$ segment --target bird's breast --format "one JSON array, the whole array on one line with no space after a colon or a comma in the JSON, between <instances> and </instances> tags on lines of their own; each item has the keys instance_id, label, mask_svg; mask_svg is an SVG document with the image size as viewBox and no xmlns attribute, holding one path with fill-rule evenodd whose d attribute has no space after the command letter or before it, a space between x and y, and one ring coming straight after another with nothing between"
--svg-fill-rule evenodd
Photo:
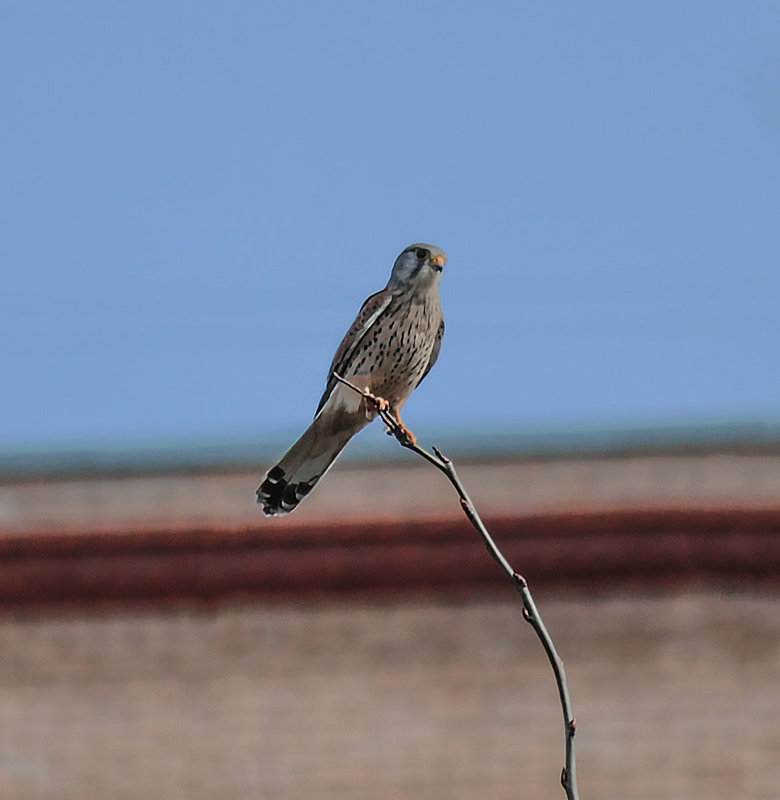
<instances>
[{"instance_id":1,"label":"bird's breast","mask_svg":"<svg viewBox=\"0 0 780 800\"><path fill-rule=\"evenodd\" d=\"M397 408L403 404L426 370L442 317L438 296L433 298L412 295L399 297L375 323L367 333L351 363L349 373L354 376L365 377L373 393L384 398Z\"/></svg>"}]
</instances>

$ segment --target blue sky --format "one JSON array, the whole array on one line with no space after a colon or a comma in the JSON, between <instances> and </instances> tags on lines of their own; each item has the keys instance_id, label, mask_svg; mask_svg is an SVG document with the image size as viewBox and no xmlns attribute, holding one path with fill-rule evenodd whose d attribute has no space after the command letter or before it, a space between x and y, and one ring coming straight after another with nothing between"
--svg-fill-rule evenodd
<instances>
[{"instance_id":1,"label":"blue sky","mask_svg":"<svg viewBox=\"0 0 780 800\"><path fill-rule=\"evenodd\" d=\"M0 90L2 94L0 356L3 377L0 449L170 441L269 440L292 435L309 423L333 352L364 298L384 285L396 254L411 241L431 241L450 253L441 289L448 328L439 364L408 404L405 418L414 429L512 431L728 421L777 421L780 417L780 4L718 2L596 3L239 2L5 3L0 11Z\"/></svg>"}]
</instances>

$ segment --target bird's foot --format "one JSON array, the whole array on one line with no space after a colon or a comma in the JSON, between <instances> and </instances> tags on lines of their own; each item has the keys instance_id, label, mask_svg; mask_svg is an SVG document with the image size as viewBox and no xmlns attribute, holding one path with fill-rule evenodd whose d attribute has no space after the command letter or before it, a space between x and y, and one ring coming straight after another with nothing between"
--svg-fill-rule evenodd
<instances>
[{"instance_id":1,"label":"bird's foot","mask_svg":"<svg viewBox=\"0 0 780 800\"><path fill-rule=\"evenodd\" d=\"M380 396L378 396L367 390L363 392L365 398L374 405L379 412L384 412L390 410L390 403Z\"/></svg>"},{"instance_id":2,"label":"bird's foot","mask_svg":"<svg viewBox=\"0 0 780 800\"><path fill-rule=\"evenodd\" d=\"M396 429L387 431L388 435L394 435L404 446L414 446L417 442L417 438L413 432L401 423L400 423Z\"/></svg>"},{"instance_id":3,"label":"bird's foot","mask_svg":"<svg viewBox=\"0 0 780 800\"><path fill-rule=\"evenodd\" d=\"M387 429L387 434L395 436L402 445L409 446L416 445L417 439L413 432L405 426L401 419L400 414L396 409L390 408L390 415L394 418L396 425Z\"/></svg>"}]
</instances>

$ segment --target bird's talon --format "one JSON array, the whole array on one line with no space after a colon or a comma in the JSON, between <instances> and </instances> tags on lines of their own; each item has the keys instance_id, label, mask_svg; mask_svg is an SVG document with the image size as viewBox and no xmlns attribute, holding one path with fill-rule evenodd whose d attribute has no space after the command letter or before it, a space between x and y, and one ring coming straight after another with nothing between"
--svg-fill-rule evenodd
<instances>
[{"instance_id":1,"label":"bird's talon","mask_svg":"<svg viewBox=\"0 0 780 800\"><path fill-rule=\"evenodd\" d=\"M414 445L417 443L417 439L413 432L401 424L399 428L399 433L410 445Z\"/></svg>"},{"instance_id":2,"label":"bird's talon","mask_svg":"<svg viewBox=\"0 0 780 800\"><path fill-rule=\"evenodd\" d=\"M364 396L376 407L379 412L383 412L388 410L390 406L389 402L383 398L374 394L366 389Z\"/></svg>"}]
</instances>

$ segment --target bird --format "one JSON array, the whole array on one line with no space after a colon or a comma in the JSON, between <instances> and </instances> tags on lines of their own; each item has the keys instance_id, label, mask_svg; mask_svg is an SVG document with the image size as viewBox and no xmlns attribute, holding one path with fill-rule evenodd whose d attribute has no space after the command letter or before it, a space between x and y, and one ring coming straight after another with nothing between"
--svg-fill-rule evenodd
<instances>
[{"instance_id":1,"label":"bird","mask_svg":"<svg viewBox=\"0 0 780 800\"><path fill-rule=\"evenodd\" d=\"M440 301L439 286L447 256L441 248L425 243L414 243L405 248L396 258L386 287L367 298L337 350L331 364L326 385L312 423L275 466L266 472L256 492L257 502L268 517L290 513L313 489L353 436L377 416L379 406L385 407L397 422L400 430L413 442L414 437L401 422L400 410L412 392L426 376L438 359L445 327ZM336 375L350 382L354 388L343 384ZM373 396L375 402L369 402L367 394Z\"/></svg>"}]
</instances>

